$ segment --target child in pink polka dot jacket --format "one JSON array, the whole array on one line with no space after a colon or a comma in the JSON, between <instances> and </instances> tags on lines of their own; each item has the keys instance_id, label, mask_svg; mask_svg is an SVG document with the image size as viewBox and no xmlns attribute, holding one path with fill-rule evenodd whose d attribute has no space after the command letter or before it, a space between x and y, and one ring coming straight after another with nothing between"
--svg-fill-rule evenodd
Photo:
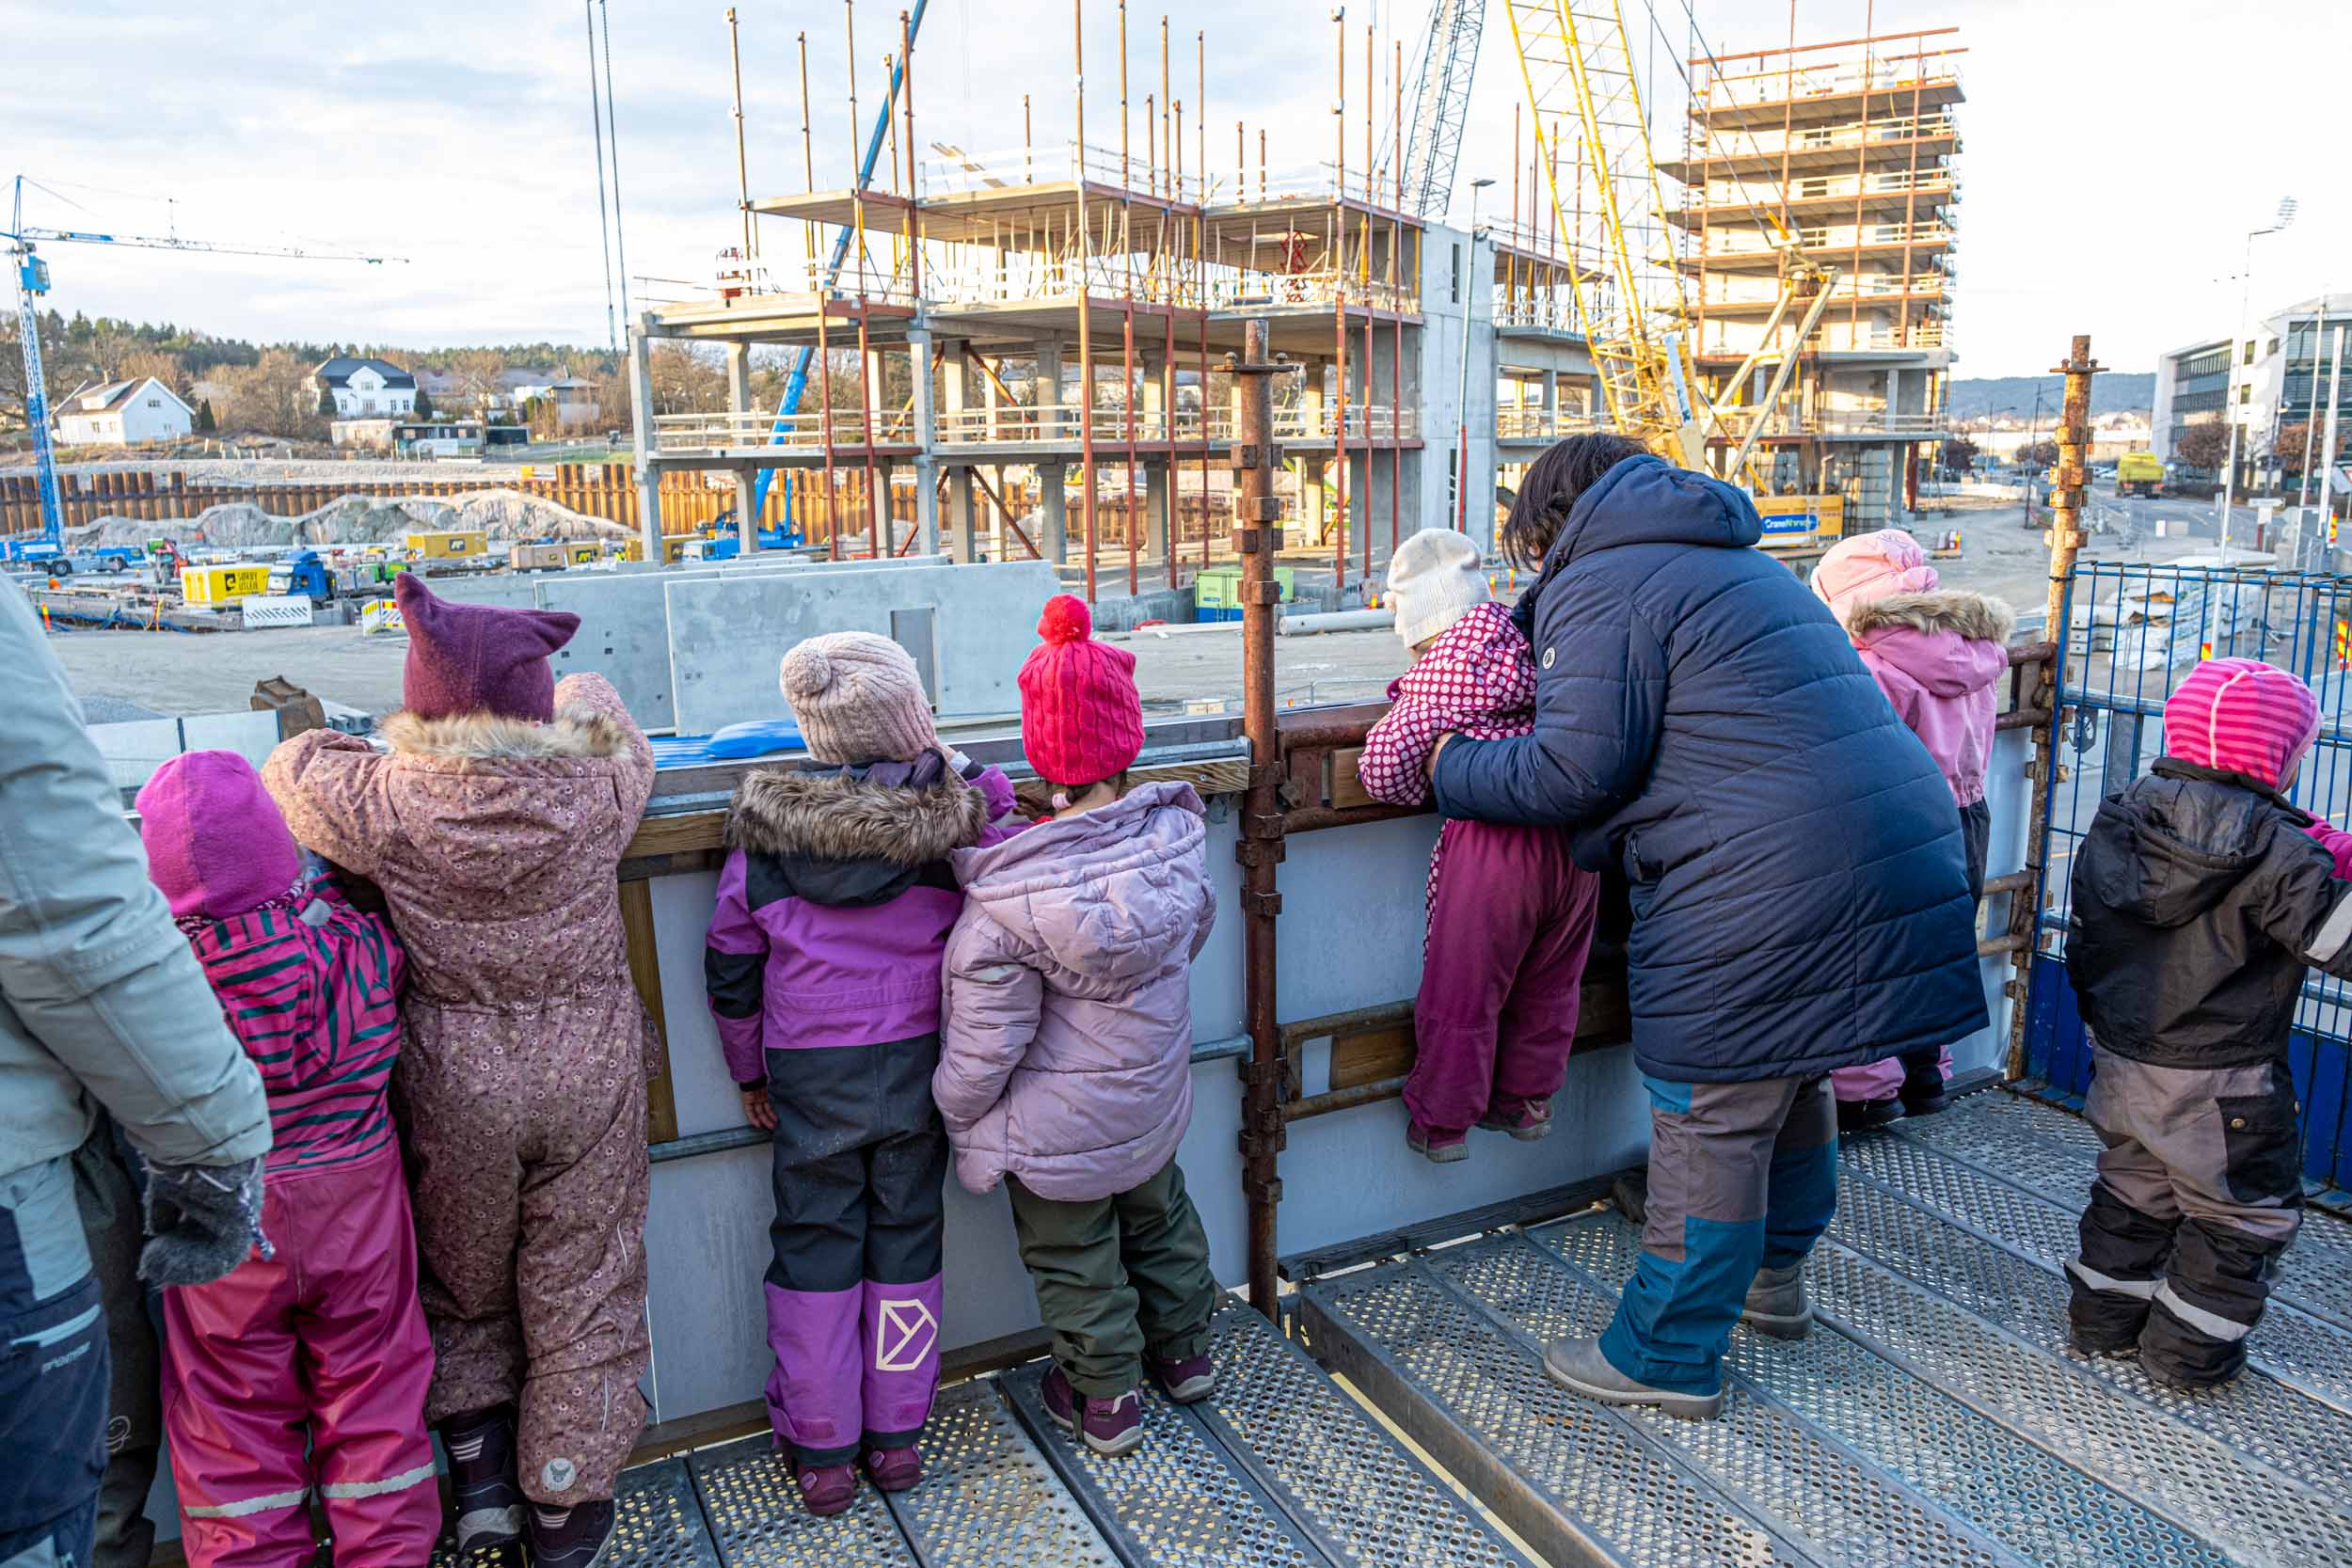
<instances>
[{"instance_id":1,"label":"child in pink polka dot jacket","mask_svg":"<svg viewBox=\"0 0 2352 1568\"><path fill-rule=\"evenodd\" d=\"M1465 1159L1468 1131L1476 1126L1524 1140L1544 1137L1576 1033L1581 982L1597 909L1598 878L1575 863L1566 829L1448 819L1433 851L1427 885L1423 979L1415 1007L1416 1059L1404 1089L1407 1145L1435 1163ZM1461 533L1440 530L1417 533L1397 548L1387 580L1397 629L1417 661L1390 689L1391 710L1369 734L1358 768L1366 792L1391 804L1420 804L1429 798L1424 768L1440 735L1497 739L1531 733L1536 675L1525 629L1511 611L1493 601L1478 549Z\"/></svg>"}]
</instances>

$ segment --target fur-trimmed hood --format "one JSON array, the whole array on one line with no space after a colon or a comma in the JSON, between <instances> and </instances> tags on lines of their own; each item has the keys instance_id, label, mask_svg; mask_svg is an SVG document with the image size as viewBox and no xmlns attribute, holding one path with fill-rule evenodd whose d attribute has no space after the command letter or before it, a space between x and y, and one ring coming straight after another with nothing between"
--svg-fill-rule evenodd
<instances>
[{"instance_id":1,"label":"fur-trimmed hood","mask_svg":"<svg viewBox=\"0 0 2352 1568\"><path fill-rule=\"evenodd\" d=\"M1939 590L1892 594L1859 607L1852 611L1850 631L1857 640L1873 631L1900 626L1926 633L1949 632L1966 639L2005 643L2014 627L2014 613L2005 602L1964 590Z\"/></svg>"},{"instance_id":2,"label":"fur-trimmed hood","mask_svg":"<svg viewBox=\"0 0 2352 1568\"><path fill-rule=\"evenodd\" d=\"M743 776L731 805L726 832L728 847L779 859L882 862L897 867L914 867L946 858L950 851L978 843L989 821L989 805L983 791L948 773L935 753L911 764L880 764L866 768L754 771Z\"/></svg>"},{"instance_id":3,"label":"fur-trimmed hood","mask_svg":"<svg viewBox=\"0 0 2352 1568\"><path fill-rule=\"evenodd\" d=\"M562 758L598 759L628 755L634 739L630 727L594 708L576 706L560 708L551 721L543 722L483 712L432 719L405 710L389 716L379 723L379 733L393 753L491 760Z\"/></svg>"}]
</instances>

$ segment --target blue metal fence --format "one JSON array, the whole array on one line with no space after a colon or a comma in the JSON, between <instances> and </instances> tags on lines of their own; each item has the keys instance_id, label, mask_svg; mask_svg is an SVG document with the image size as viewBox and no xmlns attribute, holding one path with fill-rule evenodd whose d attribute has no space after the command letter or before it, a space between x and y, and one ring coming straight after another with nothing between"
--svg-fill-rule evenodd
<instances>
[{"instance_id":1,"label":"blue metal fence","mask_svg":"<svg viewBox=\"0 0 2352 1568\"><path fill-rule=\"evenodd\" d=\"M2053 788L2044 863L2048 868L2043 929L2057 933L2035 964L2027 1025L2027 1070L2059 1099L2078 1100L2090 1078L2090 1054L2062 963L2074 850L2104 796L2123 787L2164 752L2162 705L2178 682L2204 657L2259 658L2299 674L2317 694L2323 711L2319 736L2288 794L2298 807L2352 829L2352 576L2239 568L2084 562L2069 581L2058 665L2058 754L2063 772ZM2307 1176L2330 1187L2352 1187L2352 985L2314 972L2307 981L2290 1050L2299 1093Z\"/></svg>"}]
</instances>

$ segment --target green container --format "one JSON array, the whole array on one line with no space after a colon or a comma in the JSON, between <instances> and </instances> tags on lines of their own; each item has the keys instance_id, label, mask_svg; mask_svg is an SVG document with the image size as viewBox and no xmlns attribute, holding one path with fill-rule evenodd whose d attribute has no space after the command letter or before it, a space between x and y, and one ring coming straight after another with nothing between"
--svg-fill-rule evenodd
<instances>
[{"instance_id":1,"label":"green container","mask_svg":"<svg viewBox=\"0 0 2352 1568\"><path fill-rule=\"evenodd\" d=\"M1195 603L1198 610L1224 610L1240 608L1239 592L1242 570L1237 564L1204 569L1195 579ZM1281 601L1288 602L1294 595L1295 573L1292 567L1277 566L1273 573Z\"/></svg>"}]
</instances>

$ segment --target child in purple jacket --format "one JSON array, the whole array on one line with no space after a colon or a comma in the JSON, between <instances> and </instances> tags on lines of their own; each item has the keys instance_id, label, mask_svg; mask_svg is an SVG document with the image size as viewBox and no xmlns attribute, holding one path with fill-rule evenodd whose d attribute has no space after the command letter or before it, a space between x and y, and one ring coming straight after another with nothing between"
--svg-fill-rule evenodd
<instances>
[{"instance_id":1,"label":"child in purple jacket","mask_svg":"<svg viewBox=\"0 0 2352 1568\"><path fill-rule=\"evenodd\" d=\"M1202 802L1186 784L1127 784L1144 737L1132 654L1092 641L1087 607L1067 594L1048 601L1036 648L1019 674L1024 752L1057 791L1055 816L997 846L957 852L953 863L969 898L947 943L942 1056L931 1085L954 1145L959 1180L977 1194L1006 1183L1020 1245L1054 1340L1055 1364L1041 1385L1046 1412L1097 1453L1124 1454L1143 1441L1140 1385L1146 1356L1171 1400L1190 1403L1213 1391L1209 1324L1217 1299L1205 1234L1174 1157L1191 1111L1189 970L1213 924L1216 900L1205 871Z\"/></svg>"},{"instance_id":2,"label":"child in purple jacket","mask_svg":"<svg viewBox=\"0 0 2352 1568\"><path fill-rule=\"evenodd\" d=\"M1574 863L1569 832L1556 827L1447 820L1433 849L1427 884L1423 978L1415 1007L1416 1057L1404 1089L1407 1146L1436 1164L1466 1159L1468 1131L1476 1126L1526 1141L1545 1136L1577 1030L1581 983L1598 906L1598 877ZM1535 671L1528 639L1504 607L1492 602L1478 548L1461 533L1436 529L1412 535L1393 556L1387 583L1398 632L1417 661L1390 689L1391 708L1368 734L1358 770L1366 792L1391 803L1419 805L1430 796L1424 766L1438 736L1449 732L1484 739L1526 735L1533 725Z\"/></svg>"},{"instance_id":3,"label":"child in purple jacket","mask_svg":"<svg viewBox=\"0 0 2352 1568\"><path fill-rule=\"evenodd\" d=\"M942 953L963 901L947 865L950 852L1004 837L1013 792L999 769L951 766L938 740L913 657L887 638L838 632L801 641L782 661L781 683L814 764L746 774L736 796L705 964L709 1005L749 1121L773 1133L773 1260L765 1275L770 1338L777 1363L766 1391L774 1432L794 1452L796 1481L812 1513L839 1513L853 1501L860 1449L877 1486L902 1491L922 1479L917 1440L937 1386L946 1139L930 1090L939 1050Z\"/></svg>"},{"instance_id":4,"label":"child in purple jacket","mask_svg":"<svg viewBox=\"0 0 2352 1568\"><path fill-rule=\"evenodd\" d=\"M2006 604L1968 591L1940 590L1938 574L1912 535L1891 528L1846 539L1827 552L1814 571L1810 585L1848 632L1859 656L1903 722L1918 736L1944 773L1961 813L1971 890L1981 897L1992 821L1984 783L1994 734L1999 683L2010 668L2006 645L2014 619ZM1838 1069L1831 1075L1842 1127L1851 1130L1942 1110L1952 1064L1947 1049L1914 1051L1888 1060Z\"/></svg>"}]
</instances>

